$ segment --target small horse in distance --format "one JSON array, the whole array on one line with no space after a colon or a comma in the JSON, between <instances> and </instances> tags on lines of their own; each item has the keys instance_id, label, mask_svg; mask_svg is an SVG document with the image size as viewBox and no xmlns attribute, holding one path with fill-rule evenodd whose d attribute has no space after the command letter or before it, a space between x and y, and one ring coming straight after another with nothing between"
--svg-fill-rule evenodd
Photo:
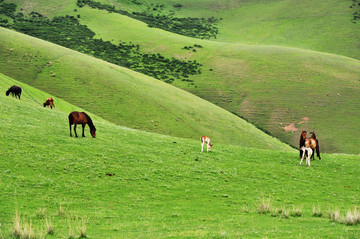
<instances>
[{"instance_id":1,"label":"small horse in distance","mask_svg":"<svg viewBox=\"0 0 360 239\"><path fill-rule=\"evenodd\" d=\"M201 139L201 152L203 152L203 147L206 142L207 148L207 152L211 151L211 146L212 148L213 144L211 144L211 141L209 137L207 136L202 136Z\"/></svg>"},{"instance_id":2,"label":"small horse in distance","mask_svg":"<svg viewBox=\"0 0 360 239\"><path fill-rule=\"evenodd\" d=\"M55 109L54 100L52 97L49 97L45 102L44 104L43 102L43 107L50 106L51 110L53 106Z\"/></svg>"},{"instance_id":3,"label":"small horse in distance","mask_svg":"<svg viewBox=\"0 0 360 239\"><path fill-rule=\"evenodd\" d=\"M313 154L313 150L309 147L308 147L302 146L304 147L301 147L300 151L304 152L302 154L301 160L299 166L300 166L305 156L306 158L306 166L307 164L310 168L310 158Z\"/></svg>"},{"instance_id":4,"label":"small horse in distance","mask_svg":"<svg viewBox=\"0 0 360 239\"><path fill-rule=\"evenodd\" d=\"M22 88L19 86L14 85L10 87L6 92L6 96L7 96L11 93L14 98L15 95L15 98L18 97L20 101L21 91L22 93Z\"/></svg>"},{"instance_id":5,"label":"small horse in distance","mask_svg":"<svg viewBox=\"0 0 360 239\"><path fill-rule=\"evenodd\" d=\"M76 132L76 128L77 124L81 124L82 126L82 137L85 137L84 131L86 124L88 124L90 128L90 132L93 138L97 137L96 136L96 129L91 119L85 112L80 112L74 111L70 113L68 117L69 121L70 131L70 137L72 137L71 127L74 123L74 127L75 137L78 137Z\"/></svg>"},{"instance_id":6,"label":"small horse in distance","mask_svg":"<svg viewBox=\"0 0 360 239\"><path fill-rule=\"evenodd\" d=\"M300 136L299 146L300 148L301 149L302 147L311 148L314 153L316 150L317 157L321 160L320 154L318 141L314 132L311 132L311 138L306 138L307 132L303 130ZM303 151L301 150L300 151L300 159L302 156ZM314 154L311 155L312 159L315 160L314 155Z\"/></svg>"}]
</instances>

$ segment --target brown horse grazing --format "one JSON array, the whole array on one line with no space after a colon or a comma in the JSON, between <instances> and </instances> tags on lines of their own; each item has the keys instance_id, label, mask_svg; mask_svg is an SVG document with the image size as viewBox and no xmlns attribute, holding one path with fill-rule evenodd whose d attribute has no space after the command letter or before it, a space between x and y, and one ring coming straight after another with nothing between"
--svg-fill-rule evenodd
<instances>
[{"instance_id":1,"label":"brown horse grazing","mask_svg":"<svg viewBox=\"0 0 360 239\"><path fill-rule=\"evenodd\" d=\"M78 137L76 132L76 128L77 124L82 124L82 137L85 137L84 130L84 129L87 123L88 124L90 128L90 132L93 138L97 137L96 136L96 129L90 117L84 112L80 112L74 111L75 112L71 112L68 117L69 121L70 131L70 137L72 137L71 128L71 127L74 123L74 127L75 137Z\"/></svg>"},{"instance_id":2,"label":"brown horse grazing","mask_svg":"<svg viewBox=\"0 0 360 239\"><path fill-rule=\"evenodd\" d=\"M44 104L43 102L43 107L50 106L51 110L53 106L55 109L54 100L52 97L49 97L45 102Z\"/></svg>"},{"instance_id":3,"label":"brown horse grazing","mask_svg":"<svg viewBox=\"0 0 360 239\"><path fill-rule=\"evenodd\" d=\"M311 138L306 138L307 133L306 131L302 131L300 138L299 144L299 148L301 149L302 147L311 148L314 152L316 149L317 156L319 159L320 160L321 160L318 141L315 136L314 132L311 132ZM303 150L300 150L300 159L302 156ZM313 153L311 157L314 161L315 160L314 155Z\"/></svg>"}]
</instances>

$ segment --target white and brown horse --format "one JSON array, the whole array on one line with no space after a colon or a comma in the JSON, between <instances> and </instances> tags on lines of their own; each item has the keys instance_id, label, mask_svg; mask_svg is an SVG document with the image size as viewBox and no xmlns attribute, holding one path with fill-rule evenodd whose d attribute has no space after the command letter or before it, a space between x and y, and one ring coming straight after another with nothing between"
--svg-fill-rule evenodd
<instances>
[{"instance_id":1,"label":"white and brown horse","mask_svg":"<svg viewBox=\"0 0 360 239\"><path fill-rule=\"evenodd\" d=\"M319 144L318 141L314 132L310 132L311 136L311 138L306 138L307 133L306 131L302 131L299 142L300 154L300 158L302 158L303 149L302 151L301 149L302 147L309 148L311 148L314 153L316 150L317 157L318 157L320 161L321 159L319 148ZM311 155L312 159L315 160L314 155L314 154Z\"/></svg>"},{"instance_id":2,"label":"white and brown horse","mask_svg":"<svg viewBox=\"0 0 360 239\"><path fill-rule=\"evenodd\" d=\"M207 152L210 151L211 151L211 146L212 148L213 144L211 144L211 141L209 137L207 136L202 136L201 139L201 152L203 152L203 147L206 142L207 148Z\"/></svg>"}]
</instances>

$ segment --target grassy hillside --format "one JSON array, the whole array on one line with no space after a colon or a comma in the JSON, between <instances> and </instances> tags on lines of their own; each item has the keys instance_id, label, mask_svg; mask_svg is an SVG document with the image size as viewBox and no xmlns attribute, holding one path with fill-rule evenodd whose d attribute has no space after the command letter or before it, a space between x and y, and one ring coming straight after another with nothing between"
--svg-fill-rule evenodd
<instances>
[{"instance_id":1,"label":"grassy hillside","mask_svg":"<svg viewBox=\"0 0 360 239\"><path fill-rule=\"evenodd\" d=\"M64 48L56 45L7 30L1 29L1 35L3 39L0 49L1 55L9 61L0 63L3 72L23 82L31 84L39 89L43 89L56 96L119 125L175 136L198 139L202 135L210 135L215 142L223 142L251 147L268 148L278 148L290 151L290 147L282 143L278 140L265 134L250 124L222 109L186 92L159 81L134 72Z\"/></svg>"},{"instance_id":2,"label":"grassy hillside","mask_svg":"<svg viewBox=\"0 0 360 239\"><path fill-rule=\"evenodd\" d=\"M133 40L136 44L141 44L143 51L159 52L168 57L177 57L183 59L193 59L203 64L201 75L190 77L194 85L181 81L174 81L173 85L191 92L222 107L227 110L247 119L252 123L270 132L275 136L297 147L300 130L315 130L320 140L321 149L326 152L359 153L356 142L357 128L353 126L359 124L358 108L360 62L349 58L315 52L289 48L269 46L249 46L238 44L218 43L187 38L153 28L147 28L145 24L123 16L82 7L79 11L82 20L102 38L116 43L121 39L127 41ZM182 129L176 130L182 134L175 134L160 127L154 127L152 120L156 121L153 116L144 115L140 109L144 106L143 97L130 97L128 103L125 102L127 92L123 86L113 89L97 83L93 85L81 84L90 87L99 87L97 91L106 92L106 96L92 94L85 88L76 87L82 94L67 90L74 87L71 81L94 79L104 81L111 78L114 73L105 73L107 68L98 69L93 67L99 63L91 63L94 59L89 57L87 63L73 64L74 59L63 61L47 68L46 63L66 53L48 53L40 44L43 54L52 56L38 63L26 56L29 50L33 55L37 52L35 40L29 41L31 48L21 47L19 53L8 52L16 44L22 45L24 41L17 43L18 38L16 34L11 37L9 31L4 30L2 53L4 59L10 59L2 65L3 73L43 89L99 114L107 119L122 125L168 134L184 136L192 134ZM134 105L133 101L139 101L131 114L120 114L112 111L113 101L118 103L123 102L122 106L127 108L129 104ZM185 46L193 46L195 43L204 47L194 52L181 49ZM152 111L168 115L161 120L169 119L173 121L160 105ZM295 132L285 132L284 127L293 124ZM134 95L142 95L143 91L136 85L130 89L138 91ZM154 83L153 88L159 89L160 83L146 80L141 82ZM100 27L103 22L111 22L107 28ZM121 79L128 82L125 76L115 77L117 82ZM149 99L159 93L148 92ZM52 71L56 73L56 78L50 77ZM174 123L166 122L172 129ZM100 110L110 112L107 116ZM99 105L94 109L94 102ZM223 124L219 122L210 126ZM87 67L83 64L95 65ZM166 108L174 108L171 104ZM122 107L120 113L126 110ZM133 75L126 71L126 75ZM304 122L303 118L310 118ZM187 124L194 125L193 121ZM170 104L169 100L163 100ZM218 117L212 117L212 121ZM198 134L204 131L204 127ZM157 40L153 40L155 35ZM74 77L75 72L78 76Z\"/></svg>"},{"instance_id":3,"label":"grassy hillside","mask_svg":"<svg viewBox=\"0 0 360 239\"><path fill-rule=\"evenodd\" d=\"M218 25L219 31L216 41L236 43L287 46L314 50L348 56L356 59L360 59L358 40L360 36L360 27L352 22L352 14L356 11L349 6L353 3L348 0L335 1L327 0L312 1L308 0L303 1L271 0L267 1L257 0L246 1L220 0L184 0L180 2L176 0L170 0L166 1L160 0L136 1L120 0L97 0L97 2L114 5L119 9L123 9L129 12L138 12L145 11L162 15L174 14L178 17L214 17L218 19L222 19ZM20 0L6 0L6 2L14 2L22 8L25 14L35 10L41 12L50 17L58 15L73 14L78 15L74 10L76 6L76 0L56 1L41 1L31 2ZM181 7L175 8L175 4L181 4ZM163 4L163 7L155 7Z\"/></svg>"},{"instance_id":4,"label":"grassy hillside","mask_svg":"<svg viewBox=\"0 0 360 239\"><path fill-rule=\"evenodd\" d=\"M91 138L86 128L86 138L70 138L67 123L67 113L63 112L75 108L56 98L57 106L56 110L44 109L39 103L46 94L23 84L24 92L21 101L0 93L0 236L10 239L17 221L21 230L25 226L39 238L60 238L79 237L81 228L88 238L150 238L219 237L232 238L236 237L255 238L259 237L294 238L302 237L307 238L356 238L360 236L359 225L349 226L344 224L346 212L360 206L358 180L360 161L359 156L339 155L323 155L323 161L312 161L312 167L299 166L298 153L260 150L216 143L211 153L200 153L199 139L184 139L143 132L118 126L93 116L98 138ZM266 214L257 213L262 200L270 200L270 212ZM16 81L1 75L0 91L4 93L8 84ZM327 212L335 212L336 208L340 210L340 218L334 223L327 216ZM313 207L321 212L323 216L313 216ZM49 221L53 230L53 235L47 235ZM21 220L14 220L16 212L21 215Z\"/></svg>"},{"instance_id":5,"label":"grassy hillside","mask_svg":"<svg viewBox=\"0 0 360 239\"><path fill-rule=\"evenodd\" d=\"M209 17L215 14L223 15L219 27L222 34L228 29L232 30L226 37L219 34L220 40L227 43L199 40L178 35L154 28L148 28L145 23L118 14L92 9L87 6L78 9L74 1L67 1L63 5L40 2L31 4L21 1L16 2L25 14L35 9L49 16L70 14L81 17L78 19L96 33L96 37L117 44L124 41L139 44L143 52L160 53L164 56L187 60L195 60L203 65L201 75L190 76L191 84L187 81L175 80L172 84L197 95L243 118L293 146L297 146L300 130L316 131L322 150L328 152L359 153L357 141L359 118L359 84L360 64L358 60L306 50L272 46L257 46L252 44L275 44L282 46L293 46L318 50L356 57L347 53L357 54L357 41L359 28L349 20L352 10L347 5L346 1L335 2L319 1L315 3L305 2L272 1L265 3L258 1L238 3L231 1L220 4L216 1L199 1L196 6L189 1L184 1L181 8L175 11L175 16L200 16ZM119 1L117 5L128 11L141 11L151 3L138 5L127 1ZM6 62L1 71L20 80L28 76L26 72L10 69ZM247 28L248 34L241 34L242 37L251 36L248 40L237 40L237 32ZM173 2L167 2L161 12L171 11ZM182 49L195 44L203 46L195 51ZM33 65L31 78L36 78L38 67ZM29 67L23 60L20 65L16 58L12 63L17 67L23 64ZM125 116L112 114L110 121ZM251 44L252 46L233 43L234 40ZM113 94L101 100L114 101ZM229 14L233 11L242 11L247 14ZM45 76L40 84L47 85ZM10 54L4 54L4 58L14 57ZM153 130L153 123L146 128ZM156 132L167 133L162 131L155 127ZM237 28L235 24L245 24ZM162 4L159 0L153 4ZM224 26L231 23L235 26ZM102 102L101 106L109 103ZM101 3L110 3L108 0Z\"/></svg>"}]
</instances>

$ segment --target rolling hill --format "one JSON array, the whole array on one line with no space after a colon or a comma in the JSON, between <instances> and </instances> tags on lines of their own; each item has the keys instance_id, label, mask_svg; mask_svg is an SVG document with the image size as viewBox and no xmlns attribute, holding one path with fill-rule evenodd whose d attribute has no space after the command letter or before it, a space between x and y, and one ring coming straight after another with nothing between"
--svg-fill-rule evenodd
<instances>
[{"instance_id":1,"label":"rolling hill","mask_svg":"<svg viewBox=\"0 0 360 239\"><path fill-rule=\"evenodd\" d=\"M85 138L70 138L67 123L67 111L81 109L55 97L56 108L52 110L42 107L43 98L52 95L0 74L0 91L4 92L10 84L22 84L24 91L21 100L0 94L0 235L5 238L13 237L14 232L39 238L78 238L81 230L88 238L110 238L217 237L273 237L282 238L359 237L359 226L346 225L345 216L360 204L358 195L360 191L358 180L360 162L358 156L324 154L322 161L312 161L312 167L299 166L298 153L273 150L264 150L216 143L210 153L200 153L199 139L185 139L145 132L118 126L92 114L98 137L91 138L87 129ZM335 221L328 219L328 213L333 213L339 210L339 218ZM260 205L269 206L269 212L259 213ZM52 234L47 233L52 227Z\"/></svg>"},{"instance_id":2,"label":"rolling hill","mask_svg":"<svg viewBox=\"0 0 360 239\"><path fill-rule=\"evenodd\" d=\"M160 53L166 57L172 57L185 60L195 60L203 65L201 68L202 74L188 77L193 82L178 80L172 81L173 85L186 90L239 116L274 136L297 148L300 130L316 131L323 151L328 152L359 153L356 143L357 128L352 126L359 124L358 106L360 61L345 57L312 51L293 48L274 46L260 46L202 40L182 36L154 28L148 28L146 24L122 15L85 7L77 8L77 12L67 12L75 15L79 14L81 23L86 25L96 33L95 37L117 44L122 41L131 42L140 45L142 52ZM14 78L36 86L26 78L37 79L39 70L35 62L26 62L22 56L27 54L25 49L21 55L9 54L8 49L12 47L8 45L3 50L3 58L10 59L1 68L1 72ZM130 126L126 121L135 123L135 118L121 119L124 115L114 115L105 118L114 122ZM41 75L42 89L47 90L50 72ZM117 97L112 91L105 97L101 97L103 101L118 102ZM150 124L143 129L157 132L168 133ZM196 51L183 49L185 46L201 45ZM81 101L88 101L93 95L86 92ZM58 74L55 79L69 78ZM71 102L77 105L80 100L79 94L77 100ZM21 71L9 66L22 67ZM130 127L140 128L142 123ZM101 102L102 106L110 103ZM32 9L39 6L35 4ZM104 23L109 26L104 28ZM29 68L26 72L23 68ZM16 42L14 38L10 41ZM136 104L141 107L141 103Z\"/></svg>"},{"instance_id":3,"label":"rolling hill","mask_svg":"<svg viewBox=\"0 0 360 239\"><path fill-rule=\"evenodd\" d=\"M289 146L282 143L278 140L265 134L250 124L217 106L170 85L132 71L62 47L2 28L0 32L2 39L0 49L1 55L5 56L8 61L0 63L5 75L16 76L15 78L43 90L51 94L119 125L175 136L199 139L201 135L211 135L214 141L252 147L291 150Z\"/></svg>"}]
</instances>

